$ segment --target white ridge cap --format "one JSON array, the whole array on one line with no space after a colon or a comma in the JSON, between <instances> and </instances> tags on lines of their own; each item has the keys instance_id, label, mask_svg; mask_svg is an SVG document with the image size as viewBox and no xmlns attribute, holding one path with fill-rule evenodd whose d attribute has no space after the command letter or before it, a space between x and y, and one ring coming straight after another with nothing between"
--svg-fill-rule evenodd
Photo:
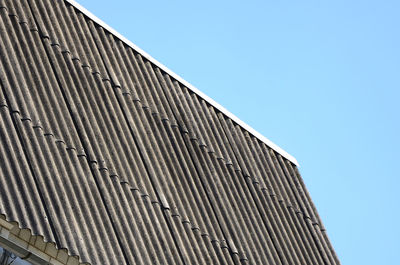
<instances>
[{"instance_id":1,"label":"white ridge cap","mask_svg":"<svg viewBox=\"0 0 400 265\"><path fill-rule=\"evenodd\" d=\"M206 95L198 89L178 75L137 46L119 33L85 8L74 0L64 0L66 1L75 7L95 22L114 35L144 57L157 66L172 77L184 85L220 111L226 115L254 136L263 142L276 151L284 157L293 163L297 166L299 165L296 159L291 155L274 143L262 135L250 126L241 120L218 103L211 98Z\"/></svg>"}]
</instances>

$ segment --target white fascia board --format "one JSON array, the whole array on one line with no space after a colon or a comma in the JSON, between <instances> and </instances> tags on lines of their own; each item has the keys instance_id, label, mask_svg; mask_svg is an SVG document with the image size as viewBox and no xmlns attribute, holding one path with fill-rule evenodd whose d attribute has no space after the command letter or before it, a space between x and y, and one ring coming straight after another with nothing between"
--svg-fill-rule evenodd
<instances>
[{"instance_id":1,"label":"white fascia board","mask_svg":"<svg viewBox=\"0 0 400 265\"><path fill-rule=\"evenodd\" d=\"M75 7L92 20L118 38L144 57L151 62L175 79L195 93L227 116L250 133L257 138L276 151L284 157L293 163L297 166L299 165L296 159L291 155L274 143L262 135L250 126L241 120L218 103L178 75L161 63L130 41L89 11L74 0L65 0Z\"/></svg>"}]
</instances>

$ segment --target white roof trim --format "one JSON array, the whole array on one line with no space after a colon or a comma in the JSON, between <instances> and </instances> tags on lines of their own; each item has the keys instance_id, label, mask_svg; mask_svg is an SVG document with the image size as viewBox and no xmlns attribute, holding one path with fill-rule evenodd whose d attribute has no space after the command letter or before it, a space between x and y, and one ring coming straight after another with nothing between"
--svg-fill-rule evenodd
<instances>
[{"instance_id":1,"label":"white roof trim","mask_svg":"<svg viewBox=\"0 0 400 265\"><path fill-rule=\"evenodd\" d=\"M284 157L289 160L296 165L299 166L297 160L291 155L274 143L262 135L254 129L241 120L218 103L211 98L206 95L198 89L155 59L147 53L130 41L89 11L74 0L64 0L75 6L79 10L86 15L95 22L127 44L144 57L156 65L175 79L180 82L195 93L201 97L220 111L226 115L253 135L262 141L270 147L279 153Z\"/></svg>"}]
</instances>

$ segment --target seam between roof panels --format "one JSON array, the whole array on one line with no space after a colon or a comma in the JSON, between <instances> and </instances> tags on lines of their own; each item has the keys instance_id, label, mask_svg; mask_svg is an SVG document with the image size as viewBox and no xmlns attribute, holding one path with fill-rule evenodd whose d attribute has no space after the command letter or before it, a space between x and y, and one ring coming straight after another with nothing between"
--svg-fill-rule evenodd
<instances>
[{"instance_id":1,"label":"seam between roof panels","mask_svg":"<svg viewBox=\"0 0 400 265\"><path fill-rule=\"evenodd\" d=\"M300 166L295 158L280 147L264 136L240 119L230 112L224 107L202 92L197 88L172 71L164 65L155 59L143 50L120 34L114 29L108 25L85 8L74 0L64 0L72 5L96 23L112 34L154 64L167 73L172 77L188 88L224 114L257 138L279 153L284 157L289 160L297 166Z\"/></svg>"},{"instance_id":2,"label":"seam between roof panels","mask_svg":"<svg viewBox=\"0 0 400 265\"><path fill-rule=\"evenodd\" d=\"M304 217L304 219L310 219L311 221L311 217L305 214L304 212L297 208L292 205L285 203L286 207L290 207L294 209L296 213L301 213ZM139 188L132 187L132 185L125 179L118 175L114 175L119 178L121 183L125 182L129 184L129 186L133 189L137 189ZM33 127L43 127L39 124L34 124L34 123L31 118L27 117L25 117L25 119L31 122ZM76 147L72 146L66 146L67 151L68 150L72 149L78 151ZM88 157L87 153L86 152L77 154L78 157L83 156ZM56 142L61 142L65 144L67 143L62 139L55 139ZM99 161L97 159L93 159L89 162L98 164ZM314 222L311 224L321 227L321 226L318 222ZM48 132L44 134L44 136L49 135L55 136L50 132ZM0 106L9 108L9 105L4 104ZM142 195L148 196L150 195L146 192ZM100 168L105 168L108 170L110 169L107 167L102 167ZM161 204L161 200L157 200L157 202ZM198 227L193 227L193 229L198 229ZM239 171L243 173L243 172L240 168ZM321 229L321 231L325 231L325 229ZM209 234L207 233L201 233L207 235ZM188 222L192 223L189 219ZM170 126L174 126L171 123ZM218 239L216 240L220 241L222 240ZM18 112L20 111L16 110L14 110ZM224 163L226 165L230 165L225 163ZM193 140L197 140L199 139L195 139ZM270 196L272 196L271 193ZM153 198L152 201L154 201Z\"/></svg>"}]
</instances>

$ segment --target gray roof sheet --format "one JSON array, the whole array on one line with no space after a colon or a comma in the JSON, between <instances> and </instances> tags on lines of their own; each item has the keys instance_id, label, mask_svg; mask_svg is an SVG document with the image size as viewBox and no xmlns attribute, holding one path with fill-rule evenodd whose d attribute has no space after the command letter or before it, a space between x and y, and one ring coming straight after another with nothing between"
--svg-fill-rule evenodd
<instances>
[{"instance_id":1,"label":"gray roof sheet","mask_svg":"<svg viewBox=\"0 0 400 265\"><path fill-rule=\"evenodd\" d=\"M79 257L82 262L99 264L339 264L321 221L305 187L296 165L179 80L82 12L74 5L64 0L0 0L0 214L49 241Z\"/></svg>"}]
</instances>

